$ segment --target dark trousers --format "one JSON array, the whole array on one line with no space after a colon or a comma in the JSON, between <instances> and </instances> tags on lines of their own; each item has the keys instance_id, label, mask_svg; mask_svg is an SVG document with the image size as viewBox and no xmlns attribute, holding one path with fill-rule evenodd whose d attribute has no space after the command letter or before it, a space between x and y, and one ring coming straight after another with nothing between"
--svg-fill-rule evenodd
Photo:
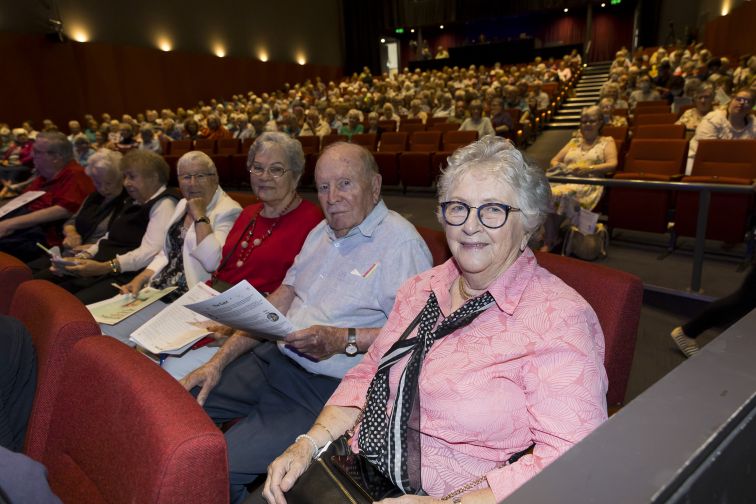
<instances>
[{"instance_id":1,"label":"dark trousers","mask_svg":"<svg viewBox=\"0 0 756 504\"><path fill-rule=\"evenodd\" d=\"M16 231L8 236L0 238L0 251L11 255L26 263L30 262L44 255L44 251L35 244L39 243L48 248L46 235L40 226L36 226L27 229Z\"/></svg>"},{"instance_id":2,"label":"dark trousers","mask_svg":"<svg viewBox=\"0 0 756 504\"><path fill-rule=\"evenodd\" d=\"M207 398L204 409L217 424L238 418L242 418L225 433L228 451L232 504L241 502L249 495L245 486L267 471L267 466L293 442L296 436L307 431L312 425L328 399L339 383L339 379L310 373L280 352L274 343L266 342L259 345L227 366L218 384ZM196 388L191 392L196 395L200 389Z\"/></svg>"},{"instance_id":3,"label":"dark trousers","mask_svg":"<svg viewBox=\"0 0 756 504\"><path fill-rule=\"evenodd\" d=\"M22 451L29 415L31 411L36 385L36 357L31 337L25 327L16 319L5 316L0 316L0 445L13 451Z\"/></svg>"},{"instance_id":4,"label":"dark trousers","mask_svg":"<svg viewBox=\"0 0 756 504\"><path fill-rule=\"evenodd\" d=\"M747 314L756 307L756 268L752 267L741 286L733 293L712 303L696 317L682 326L684 332L688 337L695 338L710 327L730 325Z\"/></svg>"}]
</instances>

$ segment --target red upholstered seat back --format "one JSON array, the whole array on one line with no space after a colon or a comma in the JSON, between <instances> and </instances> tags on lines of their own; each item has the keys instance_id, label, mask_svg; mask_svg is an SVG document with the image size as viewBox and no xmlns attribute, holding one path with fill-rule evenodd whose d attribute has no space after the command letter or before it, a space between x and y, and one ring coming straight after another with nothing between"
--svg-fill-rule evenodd
<instances>
[{"instance_id":1,"label":"red upholstered seat back","mask_svg":"<svg viewBox=\"0 0 756 504\"><path fill-rule=\"evenodd\" d=\"M7 314L10 307L12 298L18 287L21 283L31 279L32 275L30 268L13 256L0 252L0 314Z\"/></svg>"},{"instance_id":2,"label":"red upholstered seat back","mask_svg":"<svg viewBox=\"0 0 756 504\"><path fill-rule=\"evenodd\" d=\"M82 339L74 345L60 379L60 388L54 402L48 442L41 461L47 468L51 489L65 502L83 504L106 503L227 503L229 498L226 447L223 435L181 385L143 355L109 337L93 336Z\"/></svg>"},{"instance_id":3,"label":"red upholstered seat back","mask_svg":"<svg viewBox=\"0 0 756 504\"><path fill-rule=\"evenodd\" d=\"M433 263L434 267L444 263L446 261L451 257L451 253L449 249L444 232L426 227L422 226L416 226L418 233L422 236L432 255Z\"/></svg>"},{"instance_id":4,"label":"red upholstered seat back","mask_svg":"<svg viewBox=\"0 0 756 504\"><path fill-rule=\"evenodd\" d=\"M605 338L605 365L609 381L607 400L609 406L623 404L633 357L642 301L643 289L641 281L637 276L603 266L552 254L536 253L537 260L540 265L561 279L580 294L593 308L600 322Z\"/></svg>"},{"instance_id":5,"label":"red upholstered seat back","mask_svg":"<svg viewBox=\"0 0 756 504\"><path fill-rule=\"evenodd\" d=\"M86 336L100 333L99 327L87 309L76 297L56 285L44 280L30 280L19 286L12 300L9 315L19 319L31 333L37 354L37 389L27 431L25 453L38 461L44 449L50 422L52 417L52 405L60 386L60 378L71 349L78 340Z\"/></svg>"}]
</instances>

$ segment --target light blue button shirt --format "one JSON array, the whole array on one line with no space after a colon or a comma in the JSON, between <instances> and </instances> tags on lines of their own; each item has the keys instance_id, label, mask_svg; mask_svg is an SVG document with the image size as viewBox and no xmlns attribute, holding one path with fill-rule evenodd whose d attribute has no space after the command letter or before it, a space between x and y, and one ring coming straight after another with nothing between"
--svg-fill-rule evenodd
<instances>
[{"instance_id":1,"label":"light blue button shirt","mask_svg":"<svg viewBox=\"0 0 756 504\"><path fill-rule=\"evenodd\" d=\"M381 200L360 225L350 230L347 235L337 238L325 220L311 231L293 265L288 271L283 283L294 288L295 297L286 315L298 330L314 325L323 325L339 327L371 328L383 326L393 306L397 289L408 279L432 267L431 255L424 241L412 224L395 212L389 210ZM313 373L339 378L362 359L362 355L351 357L341 353L319 362L314 362L291 351L279 342L279 349L307 370Z\"/></svg>"}]
</instances>

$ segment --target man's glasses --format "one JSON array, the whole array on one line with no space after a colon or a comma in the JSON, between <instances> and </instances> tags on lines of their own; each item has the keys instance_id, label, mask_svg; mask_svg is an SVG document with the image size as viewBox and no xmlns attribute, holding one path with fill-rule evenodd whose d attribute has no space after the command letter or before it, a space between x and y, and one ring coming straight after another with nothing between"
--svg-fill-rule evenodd
<instances>
[{"instance_id":1,"label":"man's glasses","mask_svg":"<svg viewBox=\"0 0 756 504\"><path fill-rule=\"evenodd\" d=\"M448 201L440 203L442 215L446 223L453 226L461 226L466 222L469 216L471 209L476 209L479 221L486 227L492 229L496 229L502 227L507 221L510 212L518 212L522 210L503 203L488 203L475 207L459 201Z\"/></svg>"},{"instance_id":2,"label":"man's glasses","mask_svg":"<svg viewBox=\"0 0 756 504\"><path fill-rule=\"evenodd\" d=\"M252 174L259 177L265 175L263 174L267 171L271 177L275 178L279 178L285 174L287 170L281 166L262 167L262 166L253 165L248 167L248 171Z\"/></svg>"}]
</instances>

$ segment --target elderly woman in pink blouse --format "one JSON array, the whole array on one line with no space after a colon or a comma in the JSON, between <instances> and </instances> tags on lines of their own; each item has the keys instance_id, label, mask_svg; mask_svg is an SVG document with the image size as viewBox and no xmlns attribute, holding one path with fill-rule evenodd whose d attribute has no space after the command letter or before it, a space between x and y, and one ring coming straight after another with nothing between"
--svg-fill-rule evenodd
<instances>
[{"instance_id":1,"label":"elderly woman in pink blouse","mask_svg":"<svg viewBox=\"0 0 756 504\"><path fill-rule=\"evenodd\" d=\"M270 503L285 503L285 494L311 462L316 451L359 421L350 445L406 494L384 502L411 503L441 502L492 503L502 500L607 419L605 395L608 382L603 364L604 338L594 310L575 291L540 266L527 244L549 209L550 187L542 171L528 164L508 140L490 136L455 152L439 183L439 216L454 258L409 280L400 289L388 321L364 358L345 377L310 430L270 464L262 496Z\"/></svg>"}]
</instances>

